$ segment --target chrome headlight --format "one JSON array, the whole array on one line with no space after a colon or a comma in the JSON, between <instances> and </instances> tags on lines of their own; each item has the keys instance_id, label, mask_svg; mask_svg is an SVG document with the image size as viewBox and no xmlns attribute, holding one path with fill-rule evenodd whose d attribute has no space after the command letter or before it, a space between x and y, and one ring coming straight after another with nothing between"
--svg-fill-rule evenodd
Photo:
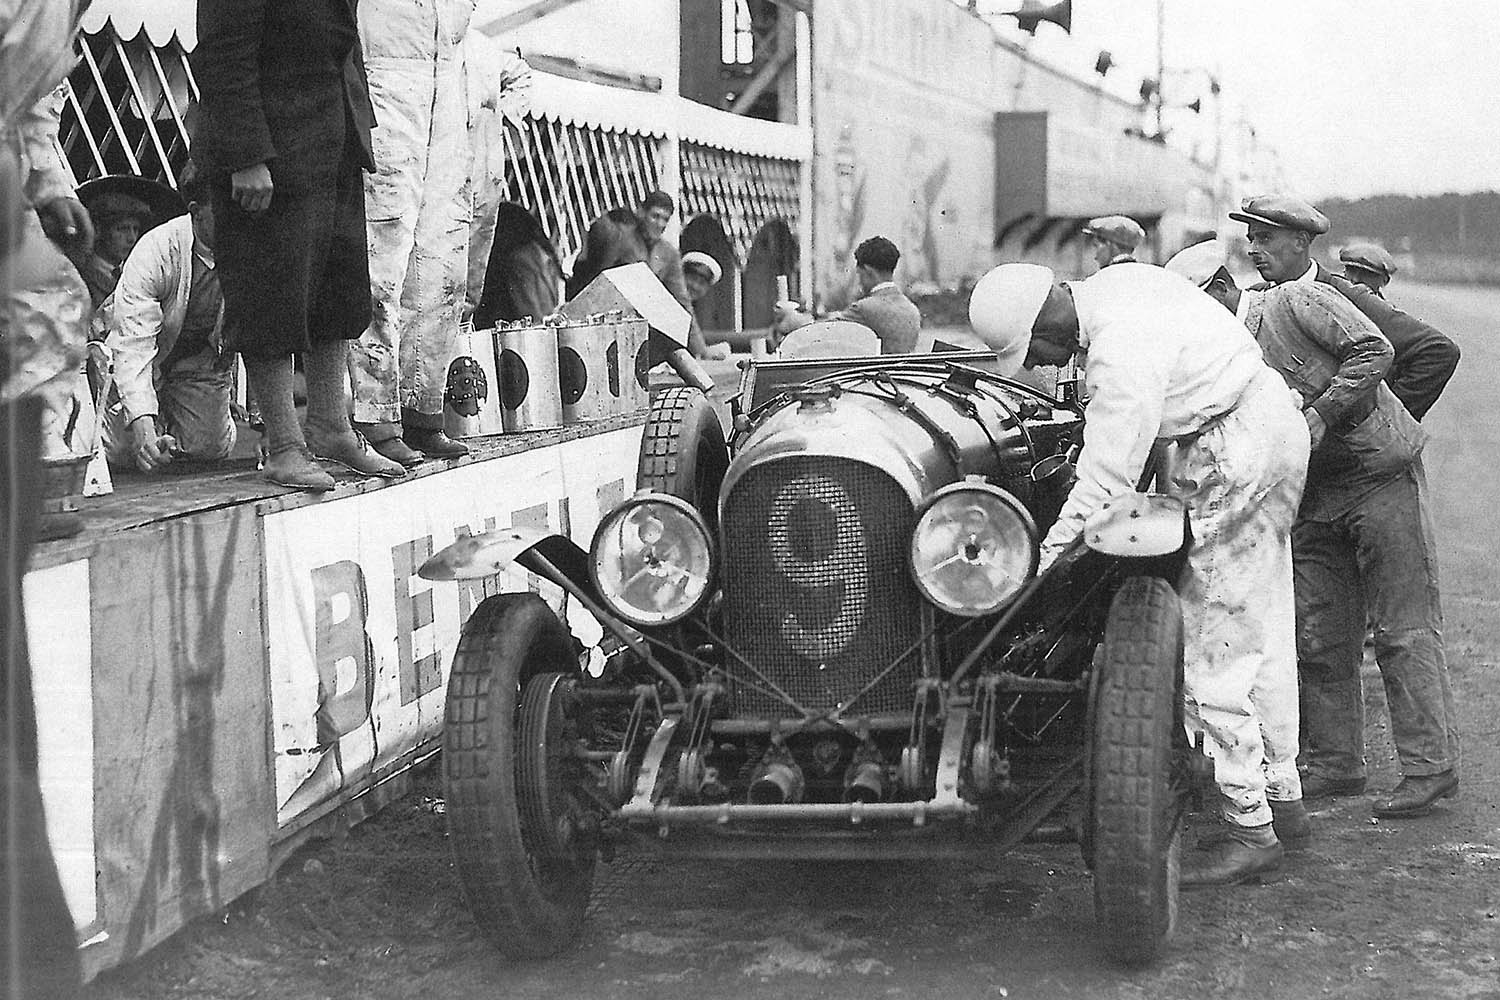
<instances>
[{"instance_id":1,"label":"chrome headlight","mask_svg":"<svg viewBox=\"0 0 1500 1000\"><path fill-rule=\"evenodd\" d=\"M712 552L709 532L699 513L685 501L665 494L645 494L631 500L604 517L591 544L590 573L608 608L627 622L639 626L659 626L679 621L697 608L709 594L712 571Z\"/></svg>"},{"instance_id":2,"label":"chrome headlight","mask_svg":"<svg viewBox=\"0 0 1500 1000\"><path fill-rule=\"evenodd\" d=\"M911 545L911 571L921 591L939 609L960 616L973 617L995 612L1014 596L1035 572L1038 562L1037 531L1028 510L1013 496L1000 488L976 480L947 485L930 496L919 511Z\"/></svg>"}]
</instances>

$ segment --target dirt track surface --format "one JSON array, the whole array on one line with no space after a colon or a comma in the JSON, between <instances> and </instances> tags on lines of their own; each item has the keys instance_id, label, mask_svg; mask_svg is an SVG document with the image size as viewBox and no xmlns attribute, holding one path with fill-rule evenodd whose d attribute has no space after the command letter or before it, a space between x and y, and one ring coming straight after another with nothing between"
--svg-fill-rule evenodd
<instances>
[{"instance_id":1,"label":"dirt track surface","mask_svg":"<svg viewBox=\"0 0 1500 1000\"><path fill-rule=\"evenodd\" d=\"M1496 682L1500 632L1494 504L1500 493L1500 429L1492 373L1500 369L1500 291L1398 285L1392 299L1458 338L1466 353L1457 378L1425 424L1435 437L1426 454L1441 548L1448 647L1465 745L1462 793L1423 819L1379 822L1370 815L1371 799L1397 780L1378 675L1366 664L1372 796L1335 800L1314 812L1315 839L1264 885L1182 895L1177 937L1161 963L1132 972L1108 966L1094 945L1091 885L1075 845L1032 845L974 864L668 864L626 858L603 868L584 939L574 951L542 963L508 963L481 939L469 919L447 857L435 775L419 776L418 791L338 842L313 845L286 865L277 880L213 920L194 925L135 965L106 974L88 990L89 1000L272 997L282 1000L357 997L662 998L1193 998L1500 998L1500 694Z\"/></svg>"}]
</instances>

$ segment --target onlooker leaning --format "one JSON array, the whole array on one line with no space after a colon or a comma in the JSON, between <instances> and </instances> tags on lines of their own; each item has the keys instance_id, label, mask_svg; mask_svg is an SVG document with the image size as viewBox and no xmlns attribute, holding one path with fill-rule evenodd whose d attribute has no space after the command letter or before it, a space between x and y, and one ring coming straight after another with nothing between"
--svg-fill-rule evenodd
<instances>
[{"instance_id":1,"label":"onlooker leaning","mask_svg":"<svg viewBox=\"0 0 1500 1000\"><path fill-rule=\"evenodd\" d=\"M362 171L374 168L368 137L373 119L366 90L353 4L343 0L199 0L198 44L191 56L201 91L199 131L193 152L210 185L217 271L224 301L224 348L240 352L267 431L265 477L284 486L323 491L334 487L333 478L314 461L314 453L365 474L401 476L402 466L374 453L348 423L348 344L370 324L370 291ZM292 394L292 355L302 353L307 377L307 434L299 425Z\"/></svg>"},{"instance_id":2,"label":"onlooker leaning","mask_svg":"<svg viewBox=\"0 0 1500 1000\"><path fill-rule=\"evenodd\" d=\"M1340 260L1344 265L1344 277L1352 283L1362 285L1384 299L1383 289L1392 279L1397 269L1393 258L1384 248L1372 243L1354 243L1343 247L1338 254Z\"/></svg>"},{"instance_id":3,"label":"onlooker leaning","mask_svg":"<svg viewBox=\"0 0 1500 1000\"><path fill-rule=\"evenodd\" d=\"M1363 410L1340 436L1354 452L1381 459L1374 468L1363 468L1350 455L1342 475L1312 481L1294 533L1299 593L1304 594L1299 640L1306 798L1362 794L1366 785L1360 669L1366 612L1374 625L1375 656L1385 684L1403 777L1393 793L1374 807L1378 816L1417 816L1457 788L1460 746L1443 642L1435 541L1427 508L1427 486L1420 456L1422 436L1414 421L1396 425L1384 410ZM1251 259L1268 282L1322 283L1339 291L1381 329L1395 351L1386 382L1413 418L1420 419L1440 394L1458 361L1458 348L1442 334L1309 260L1310 243L1329 228L1327 218L1306 203L1280 195L1249 200L1232 218L1247 223ZM1385 450L1387 430L1393 430L1403 450Z\"/></svg>"},{"instance_id":4,"label":"onlooker leaning","mask_svg":"<svg viewBox=\"0 0 1500 1000\"><path fill-rule=\"evenodd\" d=\"M1257 705L1286 705L1295 720L1295 628L1290 531L1300 497L1309 451L1308 427L1246 329L1181 277L1154 266L1130 262L1107 268L1085 281L1057 284L1050 269L1030 264L1004 264L980 280L970 299L970 320L975 331L1008 367L1064 364L1081 349L1089 352L1084 376L1090 401L1076 481L1042 545L1042 566L1050 566L1077 539L1085 519L1111 497L1135 490L1156 439L1181 441L1172 472L1172 490L1187 503L1192 543L1180 582L1185 646L1185 722L1190 731L1203 732L1213 764L1228 836L1183 864L1183 886L1232 884L1279 866L1283 851L1268 803L1268 785L1296 792L1296 762L1284 759L1270 774Z\"/></svg>"},{"instance_id":5,"label":"onlooker leaning","mask_svg":"<svg viewBox=\"0 0 1500 1000\"><path fill-rule=\"evenodd\" d=\"M214 260L214 221L206 179L193 172L184 179L180 191L189 203L189 212L146 233L126 260L118 285L95 316L95 329L103 332L113 354L118 401L107 410L104 425L105 450L111 463L152 473L180 457L197 461L227 458L235 444L236 428L231 414L234 357L222 348L223 299Z\"/></svg>"},{"instance_id":6,"label":"onlooker leaning","mask_svg":"<svg viewBox=\"0 0 1500 1000\"><path fill-rule=\"evenodd\" d=\"M122 191L101 190L91 195L81 194L97 234L93 251L77 263L80 274L88 288L93 306L97 309L115 288L124 262L144 232L152 227L153 211L144 200Z\"/></svg>"}]
</instances>

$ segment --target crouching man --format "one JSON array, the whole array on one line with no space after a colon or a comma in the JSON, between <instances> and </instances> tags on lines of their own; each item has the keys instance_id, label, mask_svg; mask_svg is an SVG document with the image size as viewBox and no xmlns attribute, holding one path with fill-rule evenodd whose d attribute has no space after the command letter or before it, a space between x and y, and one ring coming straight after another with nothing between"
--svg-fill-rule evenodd
<instances>
[{"instance_id":1,"label":"crouching man","mask_svg":"<svg viewBox=\"0 0 1500 1000\"><path fill-rule=\"evenodd\" d=\"M190 176L181 188L190 211L144 234L125 262L116 290L104 303L95 321L96 334L102 331L114 357L118 400L106 412L103 437L110 464L153 473L179 458L203 461L227 458L235 444L236 430L230 407L233 390L233 355L222 351L220 340L224 304L213 262L214 225L205 182Z\"/></svg>"},{"instance_id":2,"label":"crouching man","mask_svg":"<svg viewBox=\"0 0 1500 1000\"><path fill-rule=\"evenodd\" d=\"M1085 379L1090 398L1076 480L1041 549L1044 570L1080 535L1085 520L1110 498L1135 490L1156 439L1174 439L1180 445L1170 484L1188 509L1193 539L1179 586L1184 626L1184 721L1189 730L1202 733L1213 761L1226 835L1182 866L1184 887L1234 884L1279 866L1283 852L1268 799L1268 785L1284 800L1301 799L1294 753L1270 760L1261 734L1268 727L1295 744L1297 701L1291 530L1304 483L1310 433L1284 384L1267 365L1248 331L1181 277L1151 265L1120 262L1081 282L1056 283L1050 269L1030 264L1002 264L978 282L969 301L972 328L1012 372L1021 365L1064 364L1080 349L1088 351Z\"/></svg>"}]
</instances>

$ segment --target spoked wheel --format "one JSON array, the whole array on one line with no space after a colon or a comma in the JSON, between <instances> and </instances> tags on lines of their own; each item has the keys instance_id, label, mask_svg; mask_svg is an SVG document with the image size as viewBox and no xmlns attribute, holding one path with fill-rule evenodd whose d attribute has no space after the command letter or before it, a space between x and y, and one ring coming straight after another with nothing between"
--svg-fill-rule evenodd
<instances>
[{"instance_id":1,"label":"spoked wheel","mask_svg":"<svg viewBox=\"0 0 1500 1000\"><path fill-rule=\"evenodd\" d=\"M555 613L535 594L507 594L486 599L464 625L448 687L443 748L445 790L451 849L467 901L476 921L500 951L517 958L546 957L573 945L580 932L594 876L597 822L584 789L590 778L574 748L587 736L588 720L573 692L575 661L571 640Z\"/></svg>"},{"instance_id":2,"label":"spoked wheel","mask_svg":"<svg viewBox=\"0 0 1500 1000\"><path fill-rule=\"evenodd\" d=\"M705 517L711 530L715 527L719 489L728 467L729 457L721 424L712 403L703 393L692 387L675 386L662 390L652 402L643 436L638 463L637 487L679 497L692 505Z\"/></svg>"},{"instance_id":3,"label":"spoked wheel","mask_svg":"<svg viewBox=\"0 0 1500 1000\"><path fill-rule=\"evenodd\" d=\"M1131 577L1119 588L1110 609L1091 712L1092 750L1088 847L1092 847L1096 920L1106 953L1127 965L1154 961L1172 933L1176 920L1182 813L1173 777L1183 657L1182 618L1177 596L1166 582L1152 577Z\"/></svg>"}]
</instances>

